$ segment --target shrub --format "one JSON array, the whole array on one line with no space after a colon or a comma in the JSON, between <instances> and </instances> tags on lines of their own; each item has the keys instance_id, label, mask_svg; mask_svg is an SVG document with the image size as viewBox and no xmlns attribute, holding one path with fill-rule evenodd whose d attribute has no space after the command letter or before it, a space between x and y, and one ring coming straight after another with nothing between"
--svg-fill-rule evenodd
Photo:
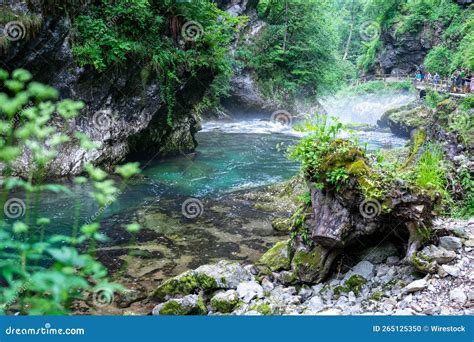
<instances>
[{"instance_id":1,"label":"shrub","mask_svg":"<svg viewBox=\"0 0 474 342\"><path fill-rule=\"evenodd\" d=\"M118 284L108 282L106 268L94 259L95 243L107 240L99 231L99 219L80 227L76 224L69 228L70 234L46 234L47 228L51 223L51 218L38 216L37 212L33 207L37 205L42 192L70 193L67 187L56 184L45 184L43 171L46 164L56 157L59 146L72 139L65 129L58 129L57 123L62 119L63 127L67 127L67 122L78 115L84 103L68 100L57 101L58 92L53 88L31 81L32 75L27 70L16 70L10 75L5 70L0 69L0 97L0 162L3 166L2 192L0 198L0 285L0 313L18 312L22 314L64 314L70 311L73 301L82 298L88 293L95 290L105 291L110 293L121 288ZM87 169L95 189L91 195L101 207L112 204L117 195L118 189L104 171L88 165ZM18 158L26 152L30 155L29 177L25 180L11 176L11 171ZM117 169L118 173L126 180L137 172L137 164ZM91 143L85 135L77 132L76 135L84 149L91 149ZM83 177L76 177L75 182L81 185L88 180ZM90 245L88 253L83 253L79 246ZM11 197L14 190L15 197Z\"/></svg>"}]
</instances>

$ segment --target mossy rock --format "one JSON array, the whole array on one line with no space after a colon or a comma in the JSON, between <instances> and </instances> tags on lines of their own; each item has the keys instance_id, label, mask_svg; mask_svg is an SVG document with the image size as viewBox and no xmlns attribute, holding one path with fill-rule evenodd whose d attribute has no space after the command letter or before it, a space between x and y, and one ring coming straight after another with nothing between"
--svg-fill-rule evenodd
<instances>
[{"instance_id":1,"label":"mossy rock","mask_svg":"<svg viewBox=\"0 0 474 342\"><path fill-rule=\"evenodd\" d=\"M447 123L449 115L456 110L457 106L456 102L450 98L444 100L437 104L436 109L436 116L437 120L441 121L441 123Z\"/></svg>"},{"instance_id":2,"label":"mossy rock","mask_svg":"<svg viewBox=\"0 0 474 342\"><path fill-rule=\"evenodd\" d=\"M206 315L207 311L205 303L202 297L203 296L192 295L179 299L174 299L170 300L165 303L161 304L159 311L159 315L170 315L174 316L187 315Z\"/></svg>"},{"instance_id":3,"label":"mossy rock","mask_svg":"<svg viewBox=\"0 0 474 342\"><path fill-rule=\"evenodd\" d=\"M321 164L321 172L325 173L341 168L347 169L349 165L360 159L364 159L364 153L358 146L352 145L352 143L347 140L341 139L335 139L331 144L329 148L330 153L329 153L322 159Z\"/></svg>"},{"instance_id":4,"label":"mossy rock","mask_svg":"<svg viewBox=\"0 0 474 342\"><path fill-rule=\"evenodd\" d=\"M167 280L157 288L157 290L153 293L153 297L161 301L163 301L167 296L184 295L191 294L199 290L201 290L205 292L209 292L217 289L217 283L215 279L204 274L200 273L195 273L194 271L190 271L178 276Z\"/></svg>"},{"instance_id":5,"label":"mossy rock","mask_svg":"<svg viewBox=\"0 0 474 342\"><path fill-rule=\"evenodd\" d=\"M419 271L423 273L436 273L437 271L438 266L436 262L437 261L430 260L424 256L420 254L421 255L416 255L419 253L416 253L412 256L411 261L412 265Z\"/></svg>"},{"instance_id":6,"label":"mossy rock","mask_svg":"<svg viewBox=\"0 0 474 342\"><path fill-rule=\"evenodd\" d=\"M238 263L225 260L222 260L215 264L203 265L194 270L189 271L163 282L155 291L152 296L162 302L168 296L185 295L195 293L202 291L208 293L220 289L225 289L236 288L239 283L254 279L251 273Z\"/></svg>"},{"instance_id":7,"label":"mossy rock","mask_svg":"<svg viewBox=\"0 0 474 342\"><path fill-rule=\"evenodd\" d=\"M379 301L381 300L383 296L383 292L377 291L373 293L370 297L370 299L371 299L375 301Z\"/></svg>"},{"instance_id":8,"label":"mossy rock","mask_svg":"<svg viewBox=\"0 0 474 342\"><path fill-rule=\"evenodd\" d=\"M283 241L277 243L261 257L257 264L257 265L267 269L271 271L286 270L290 269L289 246L289 240Z\"/></svg>"},{"instance_id":9,"label":"mossy rock","mask_svg":"<svg viewBox=\"0 0 474 342\"><path fill-rule=\"evenodd\" d=\"M362 288L362 286L366 284L367 280L363 277L359 275L355 274L356 275L353 275L344 282L344 285L339 285L335 287L333 291L335 299L338 299L342 293L348 293L352 291L356 296L359 296L361 292Z\"/></svg>"},{"instance_id":10,"label":"mossy rock","mask_svg":"<svg viewBox=\"0 0 474 342\"><path fill-rule=\"evenodd\" d=\"M212 297L210 302L213 310L222 313L229 313L238 306L241 302L236 291L234 290L230 290L225 292L221 292Z\"/></svg>"},{"instance_id":11,"label":"mossy rock","mask_svg":"<svg viewBox=\"0 0 474 342\"><path fill-rule=\"evenodd\" d=\"M252 311L256 311L263 315L271 315L272 311L269 304L267 303L261 303L251 306L250 309Z\"/></svg>"},{"instance_id":12,"label":"mossy rock","mask_svg":"<svg viewBox=\"0 0 474 342\"><path fill-rule=\"evenodd\" d=\"M271 222L273 229L274 229L281 232L287 232L290 230L291 226L291 218L276 218Z\"/></svg>"},{"instance_id":13,"label":"mossy rock","mask_svg":"<svg viewBox=\"0 0 474 342\"><path fill-rule=\"evenodd\" d=\"M324 273L321 268L322 246L316 245L313 249L309 250L302 249L298 249L295 253L292 259L291 264L292 269L297 275L299 280L310 283L320 279L322 274Z\"/></svg>"},{"instance_id":14,"label":"mossy rock","mask_svg":"<svg viewBox=\"0 0 474 342\"><path fill-rule=\"evenodd\" d=\"M345 286L356 295L359 295L361 292L363 284L364 286L367 282L367 280L363 277L359 275L355 274L357 275L352 275L350 278L345 281Z\"/></svg>"}]
</instances>

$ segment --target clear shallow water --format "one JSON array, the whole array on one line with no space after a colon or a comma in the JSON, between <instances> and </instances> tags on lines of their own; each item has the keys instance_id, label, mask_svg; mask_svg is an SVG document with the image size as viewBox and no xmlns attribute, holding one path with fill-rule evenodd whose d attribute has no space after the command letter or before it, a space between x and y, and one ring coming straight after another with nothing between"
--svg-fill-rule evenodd
<instances>
[{"instance_id":1,"label":"clear shallow water","mask_svg":"<svg viewBox=\"0 0 474 342\"><path fill-rule=\"evenodd\" d=\"M143 160L142 165L148 164L141 177L128 184L115 203L106 209L102 216L101 230L111 240L99 248L97 258L113 272L119 271L121 282L137 279L153 288L156 280L161 280L203 264L225 259L254 262L276 242L287 237L272 229L271 220L277 217L287 217L295 210L289 207L263 210L254 205L253 197L263 195L262 186L269 185L289 179L299 171L298 163L288 160L285 152L288 146L297 142L303 136L289 127L260 118L242 120L211 122L205 123L197 136L199 146L194 154L153 161ZM75 215L75 206L79 206L79 224L91 221L100 210L89 197L90 185L80 186L68 183L71 194L43 194L36 204L32 202L29 207L38 211L38 215L50 217L53 222L47 233L70 234ZM372 132L358 131L361 144L367 143L370 149L403 146L405 141L385 132ZM202 205L201 215L192 219L183 215L182 204L191 197L199 199ZM143 228L134 241L123 228L124 224L138 221ZM11 197L23 198L22 194L11 194Z\"/></svg>"},{"instance_id":2,"label":"clear shallow water","mask_svg":"<svg viewBox=\"0 0 474 342\"><path fill-rule=\"evenodd\" d=\"M103 218L118 214L125 221L134 219L134 211L155 206L164 201L174 201L179 204L188 197L195 197L200 199L215 198L227 193L269 185L289 179L299 171L299 164L288 159L286 153L288 147L296 143L303 135L290 127L261 118L233 121L219 121L204 123L201 131L197 135L198 147L195 153L151 162L147 160L142 161L142 165L148 165L143 171L143 177L135 180L127 186L116 202L105 210ZM53 218L53 226L60 230L69 228L73 221L75 205L79 205L80 223L88 222L100 208L90 199L89 194L92 190L89 185L80 186L67 182L72 194L43 194L36 206L34 201L30 203L30 207L37 208L38 214ZM369 150L373 150L403 146L406 141L387 132L371 131L355 131L361 144L367 144ZM11 196L22 198L21 194ZM342 135L348 136L347 132Z\"/></svg>"}]
</instances>

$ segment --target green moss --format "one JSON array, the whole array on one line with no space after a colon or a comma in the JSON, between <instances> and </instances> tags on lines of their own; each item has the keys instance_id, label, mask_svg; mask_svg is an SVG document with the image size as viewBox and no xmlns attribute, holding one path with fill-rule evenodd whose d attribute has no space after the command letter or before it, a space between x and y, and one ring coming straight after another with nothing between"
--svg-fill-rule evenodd
<instances>
[{"instance_id":1,"label":"green moss","mask_svg":"<svg viewBox=\"0 0 474 342\"><path fill-rule=\"evenodd\" d=\"M160 315L203 315L207 314L207 310L203 298L199 296L197 304L195 307L191 307L183 305L177 300L171 300L163 304L162 308L159 310Z\"/></svg>"},{"instance_id":2,"label":"green moss","mask_svg":"<svg viewBox=\"0 0 474 342\"><path fill-rule=\"evenodd\" d=\"M450 98L448 98L443 101L439 102L436 106L436 117L438 121L442 124L446 124L448 121L449 116L456 110L457 106L456 102Z\"/></svg>"},{"instance_id":3,"label":"green moss","mask_svg":"<svg viewBox=\"0 0 474 342\"><path fill-rule=\"evenodd\" d=\"M352 275L350 278L345 281L344 286L340 285L335 287L334 290L334 295L336 299L343 293L348 293L352 291L356 296L359 296L361 292L362 288L363 285L367 283L367 280L363 277L359 275Z\"/></svg>"},{"instance_id":4,"label":"green moss","mask_svg":"<svg viewBox=\"0 0 474 342\"><path fill-rule=\"evenodd\" d=\"M306 269L310 269L318 268L321 260L321 253L319 249L315 248L315 249L309 252L302 249L298 250L295 254L292 260L292 265L294 269L298 269L302 268Z\"/></svg>"},{"instance_id":5,"label":"green moss","mask_svg":"<svg viewBox=\"0 0 474 342\"><path fill-rule=\"evenodd\" d=\"M431 237L432 233L431 229L430 229L426 227L421 227L421 226L416 229L416 234L420 241L424 242L428 241Z\"/></svg>"},{"instance_id":6,"label":"green moss","mask_svg":"<svg viewBox=\"0 0 474 342\"><path fill-rule=\"evenodd\" d=\"M272 226L275 230L283 232L287 232L290 230L291 226L291 219L287 218L277 218L272 221Z\"/></svg>"},{"instance_id":7,"label":"green moss","mask_svg":"<svg viewBox=\"0 0 474 342\"><path fill-rule=\"evenodd\" d=\"M279 270L288 270L290 267L289 251L288 248L289 240L283 241L277 243L269 250L264 254L258 262L257 264L269 269L271 272Z\"/></svg>"},{"instance_id":8,"label":"green moss","mask_svg":"<svg viewBox=\"0 0 474 342\"><path fill-rule=\"evenodd\" d=\"M402 168L405 168L411 164L414 160L417 155L419 150L426 140L427 135L426 134L425 130L421 129L420 129L418 130L417 130L413 137L413 142L408 159L407 159Z\"/></svg>"},{"instance_id":9,"label":"green moss","mask_svg":"<svg viewBox=\"0 0 474 342\"><path fill-rule=\"evenodd\" d=\"M426 273L435 273L437 270L437 263L432 260L431 260L425 256L418 253L416 253L411 257L411 262L414 267L421 272Z\"/></svg>"},{"instance_id":10,"label":"green moss","mask_svg":"<svg viewBox=\"0 0 474 342\"><path fill-rule=\"evenodd\" d=\"M230 300L226 300L214 297L211 300L211 305L214 310L218 312L224 313L228 313L232 312L232 310L238 306L240 302L241 302L237 296L235 298Z\"/></svg>"},{"instance_id":11,"label":"green moss","mask_svg":"<svg viewBox=\"0 0 474 342\"><path fill-rule=\"evenodd\" d=\"M382 299L383 295L383 293L379 291L374 292L371 296L370 299L377 301L380 301Z\"/></svg>"},{"instance_id":12,"label":"green moss","mask_svg":"<svg viewBox=\"0 0 474 342\"><path fill-rule=\"evenodd\" d=\"M270 315L271 313L270 305L267 303L262 303L250 307L250 310L253 310L258 312L262 314L263 315Z\"/></svg>"},{"instance_id":13,"label":"green moss","mask_svg":"<svg viewBox=\"0 0 474 342\"><path fill-rule=\"evenodd\" d=\"M349 164L346 169L347 169L348 173L352 175L359 176L366 175L370 173L370 169L366 163L363 159L359 159Z\"/></svg>"},{"instance_id":14,"label":"green moss","mask_svg":"<svg viewBox=\"0 0 474 342\"><path fill-rule=\"evenodd\" d=\"M215 279L204 274L198 274L193 272L189 272L174 278L169 279L159 286L155 292L154 291L153 297L161 301L165 299L166 295L185 295L193 293L197 290L202 290L206 292L212 291L217 288L217 283Z\"/></svg>"},{"instance_id":15,"label":"green moss","mask_svg":"<svg viewBox=\"0 0 474 342\"><path fill-rule=\"evenodd\" d=\"M322 246L316 245L310 250L300 249L296 251L292 259L291 265L292 267L292 271L297 279L300 281L309 283L321 280L322 275L325 274L324 264L322 262L321 257L324 250Z\"/></svg>"},{"instance_id":16,"label":"green moss","mask_svg":"<svg viewBox=\"0 0 474 342\"><path fill-rule=\"evenodd\" d=\"M352 275L345 283L346 286L349 290L354 292L354 294L359 295L361 291L363 285L367 284L367 280L363 277L359 275Z\"/></svg>"},{"instance_id":17,"label":"green moss","mask_svg":"<svg viewBox=\"0 0 474 342\"><path fill-rule=\"evenodd\" d=\"M331 288L327 285L324 285L319 291L320 296L321 295L325 295L329 290Z\"/></svg>"},{"instance_id":18,"label":"green moss","mask_svg":"<svg viewBox=\"0 0 474 342\"><path fill-rule=\"evenodd\" d=\"M340 285L337 285L333 290L333 296L336 301L340 296L342 293L346 293L350 292L348 288L344 286Z\"/></svg>"}]
</instances>

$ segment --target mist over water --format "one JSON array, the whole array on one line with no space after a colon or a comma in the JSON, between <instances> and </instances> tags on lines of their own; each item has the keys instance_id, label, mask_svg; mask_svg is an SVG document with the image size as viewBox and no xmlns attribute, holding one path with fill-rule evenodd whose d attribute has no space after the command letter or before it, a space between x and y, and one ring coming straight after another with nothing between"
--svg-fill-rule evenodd
<instances>
[{"instance_id":1,"label":"mist over water","mask_svg":"<svg viewBox=\"0 0 474 342\"><path fill-rule=\"evenodd\" d=\"M376 125L383 113L391 109L408 104L416 99L416 95L404 92L403 93L377 94L368 94L353 96L343 96L343 95L325 98L320 101L323 107L329 115L337 117L343 123L358 123Z\"/></svg>"}]
</instances>

